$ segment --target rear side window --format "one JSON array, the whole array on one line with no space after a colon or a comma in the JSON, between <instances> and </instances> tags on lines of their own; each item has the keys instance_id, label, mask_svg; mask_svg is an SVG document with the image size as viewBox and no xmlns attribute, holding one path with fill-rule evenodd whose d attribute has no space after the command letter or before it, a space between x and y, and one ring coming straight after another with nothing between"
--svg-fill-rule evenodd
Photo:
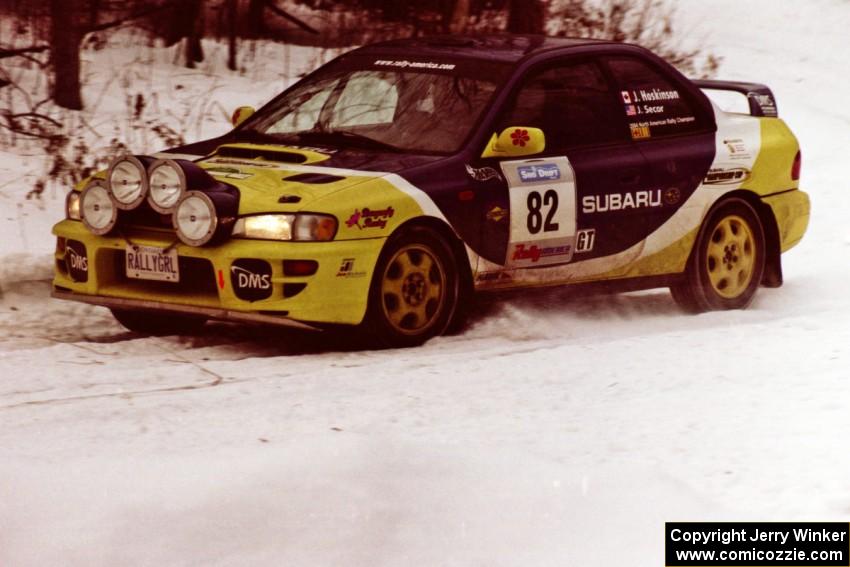
<instances>
[{"instance_id":1,"label":"rear side window","mask_svg":"<svg viewBox=\"0 0 850 567\"><path fill-rule=\"evenodd\" d=\"M524 126L540 128L546 136L548 148L553 149L627 141L628 135L622 115L615 103L617 99L611 87L596 64L591 62L574 62L531 71L524 81L500 125L503 129L510 126Z\"/></svg>"},{"instance_id":2,"label":"rear side window","mask_svg":"<svg viewBox=\"0 0 850 567\"><path fill-rule=\"evenodd\" d=\"M611 57L606 59L610 69L618 84L619 94L622 104L622 111L627 119L632 138L638 140L679 135L701 130L703 126L697 107L683 88L677 83L668 78L646 62L632 57Z\"/></svg>"}]
</instances>

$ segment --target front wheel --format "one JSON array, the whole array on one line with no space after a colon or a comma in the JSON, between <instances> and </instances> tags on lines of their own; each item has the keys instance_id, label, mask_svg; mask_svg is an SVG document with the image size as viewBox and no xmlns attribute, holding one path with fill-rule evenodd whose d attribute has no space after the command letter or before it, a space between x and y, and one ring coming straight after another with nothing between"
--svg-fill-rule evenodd
<instances>
[{"instance_id":1,"label":"front wheel","mask_svg":"<svg viewBox=\"0 0 850 567\"><path fill-rule=\"evenodd\" d=\"M429 339L445 332L456 311L460 289L458 273L450 246L439 234L426 228L412 228L388 241L377 263L370 289L366 318L363 325L370 334L371 342L377 346L392 347L407 347L420 345Z\"/></svg>"},{"instance_id":2,"label":"front wheel","mask_svg":"<svg viewBox=\"0 0 850 567\"><path fill-rule=\"evenodd\" d=\"M745 308L751 303L760 284L765 266L765 240L763 227L756 212L747 202L740 199L732 199L723 203L711 212L701 228L687 265L684 281L670 287L673 297L680 306L690 312Z\"/></svg>"}]
</instances>

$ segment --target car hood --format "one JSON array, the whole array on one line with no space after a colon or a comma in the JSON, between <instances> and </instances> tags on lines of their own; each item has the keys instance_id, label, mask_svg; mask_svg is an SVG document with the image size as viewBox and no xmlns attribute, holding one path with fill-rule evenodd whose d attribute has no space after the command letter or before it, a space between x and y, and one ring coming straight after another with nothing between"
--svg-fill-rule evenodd
<instances>
[{"instance_id":1,"label":"car hood","mask_svg":"<svg viewBox=\"0 0 850 567\"><path fill-rule=\"evenodd\" d=\"M392 174L401 174L443 160L444 156L418 155L320 147L309 147L244 143L225 143L218 145L213 141L174 149L160 155L191 159L218 180L235 186L240 192L239 213L243 215L267 212L292 212L309 209L312 202L344 190L369 191L370 181Z\"/></svg>"}]
</instances>

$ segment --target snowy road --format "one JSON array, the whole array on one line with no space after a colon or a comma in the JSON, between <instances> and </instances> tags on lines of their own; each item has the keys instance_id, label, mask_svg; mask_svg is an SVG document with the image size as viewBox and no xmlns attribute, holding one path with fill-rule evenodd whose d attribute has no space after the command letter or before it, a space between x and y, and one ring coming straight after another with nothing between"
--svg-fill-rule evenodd
<instances>
[{"instance_id":1,"label":"snowy road","mask_svg":"<svg viewBox=\"0 0 850 567\"><path fill-rule=\"evenodd\" d=\"M850 65L834 54L850 21L847 2L819 0L801 14L796 3L681 2L680 13L698 22L711 11L729 17L708 30L707 39L725 59L723 78L763 81L774 87L781 113L800 138L804 154L803 183L813 200L813 222L805 241L785 257L786 286L762 290L749 311L685 316L664 290L608 297L578 297L562 290L540 292L506 302L484 301L467 332L404 351L358 351L345 348L344 338L215 324L196 337L141 338L123 330L104 309L47 299L51 241L23 256L5 256L0 282L0 565L611 565L662 566L664 520L846 520L850 512L850 459L847 455L850 396L850 240L844 155L850 147L850 111L837 92L850 93ZM19 221L4 226L5 233L38 242ZM803 31L817 25L818 35L782 34L791 21ZM49 225L49 215L34 212L33 226ZM815 88L828 74L831 88Z\"/></svg>"}]
</instances>

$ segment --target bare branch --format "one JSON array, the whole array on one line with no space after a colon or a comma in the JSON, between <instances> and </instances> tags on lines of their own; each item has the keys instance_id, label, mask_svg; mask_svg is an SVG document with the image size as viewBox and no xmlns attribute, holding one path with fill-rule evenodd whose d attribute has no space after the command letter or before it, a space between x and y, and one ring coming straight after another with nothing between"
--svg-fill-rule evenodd
<instances>
[{"instance_id":1,"label":"bare branch","mask_svg":"<svg viewBox=\"0 0 850 567\"><path fill-rule=\"evenodd\" d=\"M300 28L312 34L320 34L317 30L298 18L277 7L272 0L265 4L266 7L275 14L293 23Z\"/></svg>"},{"instance_id":2,"label":"bare branch","mask_svg":"<svg viewBox=\"0 0 850 567\"><path fill-rule=\"evenodd\" d=\"M24 55L30 53L36 53L49 50L49 45L38 45L24 48L18 48L14 49L6 48L0 48L0 59Z\"/></svg>"},{"instance_id":3,"label":"bare branch","mask_svg":"<svg viewBox=\"0 0 850 567\"><path fill-rule=\"evenodd\" d=\"M156 13L162 11L172 8L171 4L164 4L159 6L155 6L145 9L139 11L134 14L108 22L86 27L83 29L84 34L101 31L124 25Z\"/></svg>"}]
</instances>

